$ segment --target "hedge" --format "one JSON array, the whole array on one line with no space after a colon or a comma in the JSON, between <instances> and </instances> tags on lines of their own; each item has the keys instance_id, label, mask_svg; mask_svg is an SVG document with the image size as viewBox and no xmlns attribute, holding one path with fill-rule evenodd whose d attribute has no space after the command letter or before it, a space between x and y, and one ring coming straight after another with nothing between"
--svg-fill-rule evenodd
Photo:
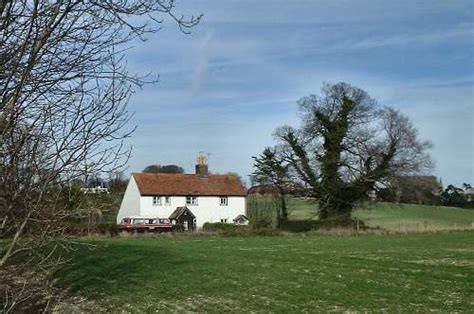
<instances>
[{"instance_id":1,"label":"hedge","mask_svg":"<svg viewBox=\"0 0 474 314\"><path fill-rule=\"evenodd\" d=\"M293 232L306 232L321 229L326 230L330 229L337 228L359 229L364 230L368 228L363 221L359 220L347 219L327 219L323 220L304 220L288 221L281 225L281 229L286 231Z\"/></svg>"}]
</instances>

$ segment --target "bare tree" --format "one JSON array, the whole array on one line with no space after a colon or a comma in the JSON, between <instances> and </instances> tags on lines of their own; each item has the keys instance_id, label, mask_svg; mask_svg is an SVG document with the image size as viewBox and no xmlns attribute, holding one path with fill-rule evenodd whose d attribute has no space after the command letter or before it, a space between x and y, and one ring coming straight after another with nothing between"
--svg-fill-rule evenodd
<instances>
[{"instance_id":1,"label":"bare tree","mask_svg":"<svg viewBox=\"0 0 474 314\"><path fill-rule=\"evenodd\" d=\"M12 236L12 241L0 260L0 266L4 265L10 256L23 249L19 242L23 234L35 234L37 240L49 237L62 231L52 222L59 221L68 215L61 200L64 195L61 191L72 181L79 178L87 179L88 175L111 171L121 167L128 159L130 151L123 142L135 129L129 126L130 115L125 105L135 88L156 81L145 76L128 73L125 62L125 53L128 48L127 44L159 29L164 18L168 17L176 22L180 29L185 33L200 21L201 16L185 18L174 13L174 0L87 0L20 0L0 2L0 91L1 95L0 112L0 215L6 222L5 233Z\"/></svg>"},{"instance_id":2,"label":"bare tree","mask_svg":"<svg viewBox=\"0 0 474 314\"><path fill-rule=\"evenodd\" d=\"M345 83L327 84L323 86L321 95L311 95L300 100L299 104L303 125L299 130L288 126L277 129L276 135L285 149L285 162L289 163L296 176L309 187L309 193L319 199L319 215L321 219L332 218L349 219L355 202L364 198L370 190L385 182L394 176L419 173L431 168L432 163L426 151L430 146L429 142L419 140L416 129L406 116L391 108L382 108L364 91Z\"/></svg>"}]
</instances>

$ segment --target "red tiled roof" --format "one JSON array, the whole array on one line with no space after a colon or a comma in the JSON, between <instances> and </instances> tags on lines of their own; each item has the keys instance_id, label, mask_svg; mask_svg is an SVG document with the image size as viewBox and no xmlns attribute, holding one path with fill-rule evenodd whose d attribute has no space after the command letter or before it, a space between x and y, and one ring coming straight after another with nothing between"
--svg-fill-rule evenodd
<instances>
[{"instance_id":1,"label":"red tiled roof","mask_svg":"<svg viewBox=\"0 0 474 314\"><path fill-rule=\"evenodd\" d=\"M159 195L200 196L246 196L246 189L240 182L237 176L231 175L210 175L204 178L193 174L179 174L157 173L134 173L133 176L138 186L141 195Z\"/></svg>"}]
</instances>

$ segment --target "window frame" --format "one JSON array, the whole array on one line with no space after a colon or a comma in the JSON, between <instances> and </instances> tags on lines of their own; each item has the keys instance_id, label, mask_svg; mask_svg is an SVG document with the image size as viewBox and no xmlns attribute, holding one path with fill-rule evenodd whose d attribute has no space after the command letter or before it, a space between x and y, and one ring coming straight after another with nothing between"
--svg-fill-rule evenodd
<instances>
[{"instance_id":1,"label":"window frame","mask_svg":"<svg viewBox=\"0 0 474 314\"><path fill-rule=\"evenodd\" d=\"M152 205L155 206L162 206L162 203L161 196L153 196L152 199Z\"/></svg>"},{"instance_id":2,"label":"window frame","mask_svg":"<svg viewBox=\"0 0 474 314\"><path fill-rule=\"evenodd\" d=\"M198 204L198 197L196 196L186 196L186 205L193 206L197 206ZM189 203L188 201L189 199Z\"/></svg>"},{"instance_id":3,"label":"window frame","mask_svg":"<svg viewBox=\"0 0 474 314\"><path fill-rule=\"evenodd\" d=\"M221 196L219 197L220 199L220 206L228 206L228 196ZM224 199L224 203L223 201Z\"/></svg>"}]
</instances>

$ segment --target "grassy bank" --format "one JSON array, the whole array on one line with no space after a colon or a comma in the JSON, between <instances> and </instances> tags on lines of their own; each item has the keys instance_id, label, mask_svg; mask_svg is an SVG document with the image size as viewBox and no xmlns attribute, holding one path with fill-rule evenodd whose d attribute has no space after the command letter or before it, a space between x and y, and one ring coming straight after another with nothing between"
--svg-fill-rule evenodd
<instances>
[{"instance_id":1,"label":"grassy bank","mask_svg":"<svg viewBox=\"0 0 474 314\"><path fill-rule=\"evenodd\" d=\"M420 235L364 236L355 237L299 236L235 238L195 237L120 238L93 241L99 248L90 251L85 248L75 253L76 266L67 267L57 274L61 283L70 287L72 291L97 301L106 310L153 311L209 311L213 312L232 311L246 312L251 311L378 311L382 310L398 312L431 311L469 311L473 308L474 252L472 248L474 232Z\"/></svg>"},{"instance_id":2,"label":"grassy bank","mask_svg":"<svg viewBox=\"0 0 474 314\"><path fill-rule=\"evenodd\" d=\"M474 210L459 208L439 206L431 206L411 204L400 204L379 202L372 204L364 205L355 210L353 214L354 218L361 219L368 225L372 227L379 227L393 231L415 231L448 230L474 229ZM295 198L288 198L289 220L296 220L317 219L317 202L313 200L306 200ZM274 199L266 197L249 198L248 205L250 209L258 208L274 214L274 209L277 204Z\"/></svg>"},{"instance_id":3,"label":"grassy bank","mask_svg":"<svg viewBox=\"0 0 474 314\"><path fill-rule=\"evenodd\" d=\"M362 220L370 226L383 228L388 230L401 231L418 231L443 230L474 229L474 210L468 209L439 206L432 206L408 204L377 203L354 211L354 216Z\"/></svg>"}]
</instances>

